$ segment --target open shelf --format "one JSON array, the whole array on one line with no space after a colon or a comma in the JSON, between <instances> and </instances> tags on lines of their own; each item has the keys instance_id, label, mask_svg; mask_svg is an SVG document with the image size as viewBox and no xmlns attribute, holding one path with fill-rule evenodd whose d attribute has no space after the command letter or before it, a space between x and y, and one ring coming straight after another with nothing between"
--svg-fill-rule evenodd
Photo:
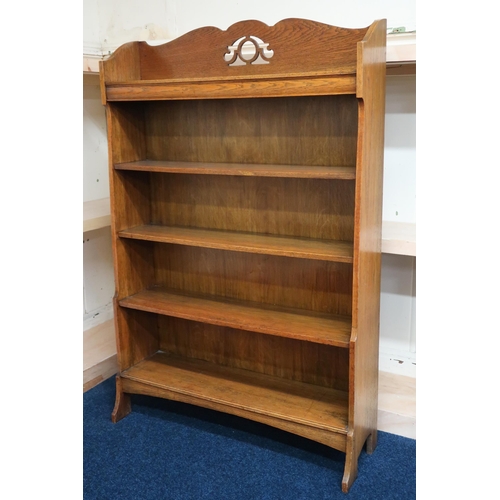
<instances>
[{"instance_id":1,"label":"open shelf","mask_svg":"<svg viewBox=\"0 0 500 500\"><path fill-rule=\"evenodd\" d=\"M333 315L296 309L271 307L263 304L255 304L231 300L226 298L218 300L199 296L181 294L162 287L154 287L120 300L119 305L123 307L144 311L215 325L307 341L344 348L348 348L351 334L351 318L346 316Z\"/></svg>"},{"instance_id":2,"label":"open shelf","mask_svg":"<svg viewBox=\"0 0 500 500\"><path fill-rule=\"evenodd\" d=\"M123 378L176 394L179 401L197 399L197 404L210 407L214 404L222 406L228 413L250 412L273 418L297 423L342 434L347 434L348 392L279 378L238 369L221 366L204 361L189 359L181 359L162 352L157 353L120 374Z\"/></svg>"},{"instance_id":3,"label":"open shelf","mask_svg":"<svg viewBox=\"0 0 500 500\"><path fill-rule=\"evenodd\" d=\"M382 225L382 252L384 253L401 255L416 256L416 224L403 222L384 221Z\"/></svg>"},{"instance_id":4,"label":"open shelf","mask_svg":"<svg viewBox=\"0 0 500 500\"><path fill-rule=\"evenodd\" d=\"M110 197L101 199L89 201L83 203L83 232L85 232L109 226L111 222L110 209Z\"/></svg>"},{"instance_id":5,"label":"open shelf","mask_svg":"<svg viewBox=\"0 0 500 500\"><path fill-rule=\"evenodd\" d=\"M120 170L145 171L149 172L218 175L250 176L271 177L300 178L355 180L355 166L312 166L288 165L232 163L183 162L173 161L142 160L115 164L115 169Z\"/></svg>"},{"instance_id":6,"label":"open shelf","mask_svg":"<svg viewBox=\"0 0 500 500\"><path fill-rule=\"evenodd\" d=\"M130 229L120 232L120 237L192 245L197 240L203 239L205 243L198 241L196 245L211 248L225 248L240 251L246 251L245 247L249 244L254 248L250 251L258 252L261 243L256 236L249 237L245 243L245 234L231 236L229 233L222 233L219 238L215 231L202 234L201 230L185 230L183 235L180 227L176 228L156 226L144 226ZM382 227L382 253L412 256L416 256L416 224L400 222L384 221ZM341 262L352 262L352 244L345 242L325 242L323 251L317 246L315 255L307 252L308 240L294 239L296 248L280 249L287 238L278 238L281 242L271 254L319 259L330 260ZM104 199L83 203L83 232L110 226L109 197ZM228 247L224 247L223 237L233 241L227 243ZM213 240L205 239L210 233ZM266 240L269 244L272 240Z\"/></svg>"},{"instance_id":7,"label":"open shelf","mask_svg":"<svg viewBox=\"0 0 500 500\"><path fill-rule=\"evenodd\" d=\"M285 19L272 26L253 20L238 22L224 31L211 27L200 28L168 44L155 47L143 42L127 43L101 64L101 98L107 109L116 290L115 309L120 366L112 422L117 422L131 412L131 393L182 401L253 419L322 443L346 453L342 490L346 493L356 478L358 457L365 444L368 454L376 448L377 368L380 298L380 245L383 172L386 21L381 19L364 28L349 29L301 19ZM246 39L253 40L254 60L249 60L243 48Z\"/></svg>"},{"instance_id":8,"label":"open shelf","mask_svg":"<svg viewBox=\"0 0 500 500\"><path fill-rule=\"evenodd\" d=\"M154 225L143 225L118 232L120 237L164 243L170 243L208 248L273 255L348 263L353 263L353 244L349 242L337 241L325 241L314 239L294 238L227 231L213 230L183 227L174 227Z\"/></svg>"}]
</instances>

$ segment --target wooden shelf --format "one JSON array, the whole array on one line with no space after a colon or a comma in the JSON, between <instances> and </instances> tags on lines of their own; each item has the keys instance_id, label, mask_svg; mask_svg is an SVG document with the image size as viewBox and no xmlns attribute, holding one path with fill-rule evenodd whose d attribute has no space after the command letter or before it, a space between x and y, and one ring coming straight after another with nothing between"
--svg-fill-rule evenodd
<instances>
[{"instance_id":1,"label":"wooden shelf","mask_svg":"<svg viewBox=\"0 0 500 500\"><path fill-rule=\"evenodd\" d=\"M243 252L248 251L258 253L352 263L352 244L347 242L320 241L316 240L280 237L188 228L145 225L128 229L120 232L119 237L159 242L198 246L208 248L224 249ZM416 256L416 224L384 221L382 227L382 253L403 255Z\"/></svg>"},{"instance_id":2,"label":"wooden shelf","mask_svg":"<svg viewBox=\"0 0 500 500\"><path fill-rule=\"evenodd\" d=\"M327 75L279 78L273 79L269 77L255 80L243 79L224 79L220 78L216 80L200 78L193 87L185 85L185 79L148 81L125 83L111 83L106 86L106 100L110 102L117 101L146 101L221 98L229 99L233 92L238 98L306 96L311 95L356 94L356 78L354 73L349 75Z\"/></svg>"},{"instance_id":3,"label":"wooden shelf","mask_svg":"<svg viewBox=\"0 0 500 500\"><path fill-rule=\"evenodd\" d=\"M220 366L200 360L182 359L159 352L120 374L125 379L147 385L153 388L178 394L173 399L191 402L195 399L199 405L209 407L225 407L226 412L239 414L249 412L258 414L280 420L288 421L342 434L347 434L348 393L329 388L292 381L238 369Z\"/></svg>"},{"instance_id":4,"label":"wooden shelf","mask_svg":"<svg viewBox=\"0 0 500 500\"><path fill-rule=\"evenodd\" d=\"M338 241L325 241L313 239L285 237L213 230L179 227L173 227L153 225L143 225L118 232L120 237L165 243L169 243L193 246L263 254L349 263L353 263L353 243Z\"/></svg>"},{"instance_id":5,"label":"wooden shelf","mask_svg":"<svg viewBox=\"0 0 500 500\"><path fill-rule=\"evenodd\" d=\"M202 234L203 230L186 230L183 235L181 229L165 228L160 230L160 226L152 226L148 225L141 228L133 228L120 232L122 237L191 245L194 241L203 239L211 234L213 240L198 241L195 246L203 246L209 248L223 248L223 241L220 237L225 236L233 241L225 248L237 251L245 251L245 245L254 245L252 251L256 252L261 243L257 237L248 238L245 244L245 234L231 235L227 233L219 235L215 232L207 231L207 234ZM416 256L416 224L410 223L384 221L382 227L382 253L403 255ZM352 245L346 242L335 242L333 249L328 242L324 244L324 250L315 256L307 256L308 240L293 239L290 244L294 241L297 248L292 248L279 250L280 242L276 241L277 248L271 254L321 259L324 254L324 260L332 260L340 262L352 262ZM83 224L83 232L110 226L109 198L98 200L84 203L83 210L84 215ZM284 243L287 239L276 237ZM194 170L186 169L192 173L199 173ZM198 235L196 231L202 231ZM133 163L119 165L130 165ZM239 237L242 241L238 242Z\"/></svg>"},{"instance_id":6,"label":"wooden shelf","mask_svg":"<svg viewBox=\"0 0 500 500\"><path fill-rule=\"evenodd\" d=\"M387 432L415 439L415 378L379 371L378 429ZM85 392L118 372L118 367L116 357L115 332L113 319L83 332L83 392Z\"/></svg>"},{"instance_id":7,"label":"wooden shelf","mask_svg":"<svg viewBox=\"0 0 500 500\"><path fill-rule=\"evenodd\" d=\"M115 164L115 169L120 170L145 171L150 172L191 174L214 175L252 176L269 177L301 178L355 180L355 166L312 166L290 165L261 164L227 163L188 162L168 161L143 160Z\"/></svg>"},{"instance_id":8,"label":"wooden shelf","mask_svg":"<svg viewBox=\"0 0 500 500\"><path fill-rule=\"evenodd\" d=\"M104 198L97 200L89 201L83 203L83 232L85 232L109 226L111 222L110 209L110 198Z\"/></svg>"},{"instance_id":9,"label":"wooden shelf","mask_svg":"<svg viewBox=\"0 0 500 500\"><path fill-rule=\"evenodd\" d=\"M384 221L382 225L382 253L413 256L416 256L416 224L411 223Z\"/></svg>"},{"instance_id":10,"label":"wooden shelf","mask_svg":"<svg viewBox=\"0 0 500 500\"><path fill-rule=\"evenodd\" d=\"M260 304L254 304L234 301L227 299L216 300L197 296L182 295L161 287L157 287L145 290L119 301L119 306L195 321L232 328L313 342L345 348L349 347L351 331L351 317L317 313L306 311L281 308L273 308Z\"/></svg>"}]
</instances>

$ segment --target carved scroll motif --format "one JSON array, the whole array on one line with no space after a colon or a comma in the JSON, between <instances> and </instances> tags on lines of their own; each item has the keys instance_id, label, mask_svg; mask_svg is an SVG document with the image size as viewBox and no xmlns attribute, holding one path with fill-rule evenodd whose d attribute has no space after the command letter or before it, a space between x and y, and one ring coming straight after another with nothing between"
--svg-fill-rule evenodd
<instances>
[{"instance_id":1,"label":"carved scroll motif","mask_svg":"<svg viewBox=\"0 0 500 500\"><path fill-rule=\"evenodd\" d=\"M236 66L248 64L269 64L269 59L274 56L274 51L268 49L269 43L264 43L260 38L253 36L244 36L235 41L231 46L228 46L228 51L224 56L225 61L227 62L229 66Z\"/></svg>"}]
</instances>

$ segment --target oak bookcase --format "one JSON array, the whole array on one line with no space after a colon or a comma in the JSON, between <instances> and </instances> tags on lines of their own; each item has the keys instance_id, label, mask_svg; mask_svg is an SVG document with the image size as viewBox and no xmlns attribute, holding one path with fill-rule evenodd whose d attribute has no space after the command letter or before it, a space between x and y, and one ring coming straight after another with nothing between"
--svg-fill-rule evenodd
<instances>
[{"instance_id":1,"label":"oak bookcase","mask_svg":"<svg viewBox=\"0 0 500 500\"><path fill-rule=\"evenodd\" d=\"M114 423L131 412L131 393L181 401L252 419L322 443L346 453L342 490L347 492L357 474L358 457L364 445L370 454L376 445L382 194L386 57L386 22L382 19L363 29L347 29L301 19L286 19L272 26L254 20L236 23L224 31L214 27L199 28L163 45L152 46L144 42L129 42L100 64L102 100L106 107L109 149L111 217L116 288L114 303L119 374L116 379L116 403L111 417Z\"/></svg>"}]
</instances>

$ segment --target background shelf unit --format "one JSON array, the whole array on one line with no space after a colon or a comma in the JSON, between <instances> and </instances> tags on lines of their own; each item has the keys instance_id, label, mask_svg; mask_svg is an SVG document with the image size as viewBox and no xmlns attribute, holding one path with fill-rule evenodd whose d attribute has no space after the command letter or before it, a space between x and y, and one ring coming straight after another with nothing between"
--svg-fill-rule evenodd
<instances>
[{"instance_id":1,"label":"background shelf unit","mask_svg":"<svg viewBox=\"0 0 500 500\"><path fill-rule=\"evenodd\" d=\"M110 207L110 200L108 196L107 198L89 201L83 203L83 232L85 232L110 226L111 222Z\"/></svg>"},{"instance_id":2,"label":"background shelf unit","mask_svg":"<svg viewBox=\"0 0 500 500\"><path fill-rule=\"evenodd\" d=\"M382 253L412 256L416 257L416 224L412 223L400 222L384 221L382 227Z\"/></svg>"}]
</instances>

